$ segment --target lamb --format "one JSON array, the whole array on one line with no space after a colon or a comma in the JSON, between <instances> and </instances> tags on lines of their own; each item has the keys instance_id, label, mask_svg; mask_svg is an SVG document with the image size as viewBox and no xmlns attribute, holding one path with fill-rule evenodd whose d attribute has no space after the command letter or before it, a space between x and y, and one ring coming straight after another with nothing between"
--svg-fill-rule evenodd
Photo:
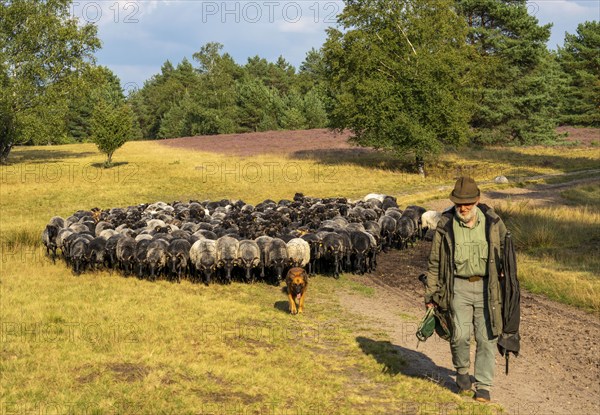
<instances>
[{"instance_id":1,"label":"lamb","mask_svg":"<svg viewBox=\"0 0 600 415\"><path fill-rule=\"evenodd\" d=\"M248 240L246 239L239 242L238 254L236 264L245 270L246 281L250 281L254 282L254 278L252 276L252 270L260 265L261 265L261 253L259 245L253 240Z\"/></svg>"},{"instance_id":2,"label":"lamb","mask_svg":"<svg viewBox=\"0 0 600 415\"><path fill-rule=\"evenodd\" d=\"M177 282L180 283L182 274L184 274L188 271L189 255L191 245L188 240L181 238L176 238L171 241L167 249L167 254L168 260L171 266L171 270L175 277Z\"/></svg>"},{"instance_id":3,"label":"lamb","mask_svg":"<svg viewBox=\"0 0 600 415\"><path fill-rule=\"evenodd\" d=\"M204 277L204 282L206 285L210 284L212 276L215 271L217 262L216 249L216 241L211 239L200 239L192 245L190 252L190 261L197 277L201 273Z\"/></svg>"},{"instance_id":4,"label":"lamb","mask_svg":"<svg viewBox=\"0 0 600 415\"><path fill-rule=\"evenodd\" d=\"M224 268L226 273L225 277L227 283L231 283L231 273L236 263L237 255L239 247L239 241L233 237L227 236L223 236L216 240L217 264L217 268Z\"/></svg>"},{"instance_id":5,"label":"lamb","mask_svg":"<svg viewBox=\"0 0 600 415\"><path fill-rule=\"evenodd\" d=\"M278 238L273 238L268 245L266 249L265 262L265 266L274 270L275 274L276 284L280 284L281 280L282 280L284 271L289 261L287 249L287 244L282 240Z\"/></svg>"}]
</instances>

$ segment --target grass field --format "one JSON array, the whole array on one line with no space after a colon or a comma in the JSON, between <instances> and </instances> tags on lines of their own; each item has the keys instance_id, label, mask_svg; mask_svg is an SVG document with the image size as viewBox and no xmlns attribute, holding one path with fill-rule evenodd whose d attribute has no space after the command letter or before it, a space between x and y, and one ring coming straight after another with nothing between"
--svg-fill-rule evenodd
<instances>
[{"instance_id":1,"label":"grass field","mask_svg":"<svg viewBox=\"0 0 600 415\"><path fill-rule=\"evenodd\" d=\"M168 148L154 142L130 142L114 154L115 168L101 169L103 158L92 145L16 148L11 155L12 164L0 167L0 245L2 249L0 287L1 333L0 368L2 413L73 413L342 414L441 413L495 413L498 407L474 405L432 382L402 375L403 361L384 334L341 308L336 292L343 289L355 295L372 295L371 291L343 277L338 281L325 277L312 278L305 315L295 317L288 315L286 299L279 288L263 284L203 287L184 281L180 285L163 282L151 283L104 272L74 276L61 262L54 265L45 257L40 242L41 231L52 215L67 216L79 209L106 208L158 201L240 199L253 203L266 199L292 198L296 191L313 196L344 196L355 199L372 192L393 194L403 202L445 196L456 172L466 172L486 180L498 174L545 174L597 167L600 155L583 148L558 149L552 148L468 151L462 154L450 154L431 167L432 175L427 179L391 168L385 156L370 155L368 160L343 159L330 160L294 159L273 155L239 158ZM573 214L542 210L536 212L550 242L541 250L538 241L523 251L523 276L536 274L541 267L552 268L557 278L565 276L564 289L570 291L573 281L595 287L583 290L592 304L598 304L598 284L590 276L597 271L598 261L589 258L594 252L577 249L582 240L593 242L585 229L598 230L597 189L580 188L567 193ZM515 207L507 212L514 224L533 222ZM575 302L554 294L540 283L539 290L566 302ZM573 228L577 234L563 238ZM568 219L568 228L560 227Z\"/></svg>"}]
</instances>

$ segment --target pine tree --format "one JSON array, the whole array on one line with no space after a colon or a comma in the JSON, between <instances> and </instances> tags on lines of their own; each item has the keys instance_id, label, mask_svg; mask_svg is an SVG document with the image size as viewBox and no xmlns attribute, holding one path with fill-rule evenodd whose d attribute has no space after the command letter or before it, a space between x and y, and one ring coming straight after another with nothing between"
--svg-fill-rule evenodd
<instances>
[{"instance_id":1,"label":"pine tree","mask_svg":"<svg viewBox=\"0 0 600 415\"><path fill-rule=\"evenodd\" d=\"M600 23L596 21L588 21L578 25L576 34L566 34L563 48L559 48L559 60L563 69L569 76L569 87L565 95L564 109L560 121L564 123L600 127Z\"/></svg>"},{"instance_id":2,"label":"pine tree","mask_svg":"<svg viewBox=\"0 0 600 415\"><path fill-rule=\"evenodd\" d=\"M552 59L546 47L550 34L551 25L539 26L536 18L528 14L526 0L457 0L457 6L469 25L468 42L476 47L479 57L475 64L475 68L481 83L470 91L476 104L476 109L471 122L475 132L474 141L482 143L492 142L522 144L534 143L553 139L558 107L556 96L559 85L556 74L548 75L547 70L552 67Z\"/></svg>"}]
</instances>

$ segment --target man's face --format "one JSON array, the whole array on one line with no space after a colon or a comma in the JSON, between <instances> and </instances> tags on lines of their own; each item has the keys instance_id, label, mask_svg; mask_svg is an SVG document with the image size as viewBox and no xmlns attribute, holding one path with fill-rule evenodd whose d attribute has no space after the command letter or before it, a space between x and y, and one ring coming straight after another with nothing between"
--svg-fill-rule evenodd
<instances>
[{"instance_id":1,"label":"man's face","mask_svg":"<svg viewBox=\"0 0 600 415\"><path fill-rule=\"evenodd\" d=\"M459 220L464 223L468 223L472 221L476 214L475 206L477 205L478 201L468 204L455 204L456 210L456 215Z\"/></svg>"}]
</instances>

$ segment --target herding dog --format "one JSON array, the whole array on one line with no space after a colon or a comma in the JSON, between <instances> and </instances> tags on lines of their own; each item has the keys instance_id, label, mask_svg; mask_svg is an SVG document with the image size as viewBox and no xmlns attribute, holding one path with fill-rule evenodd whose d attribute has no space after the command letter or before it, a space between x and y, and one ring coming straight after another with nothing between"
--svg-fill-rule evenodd
<instances>
[{"instance_id":1,"label":"herding dog","mask_svg":"<svg viewBox=\"0 0 600 415\"><path fill-rule=\"evenodd\" d=\"M289 270L286 277L286 281L289 304L289 309L292 314L303 313L304 303L304 299L308 283L308 276L305 270L299 267L296 267ZM297 309L295 299L299 299L299 304Z\"/></svg>"}]
</instances>

